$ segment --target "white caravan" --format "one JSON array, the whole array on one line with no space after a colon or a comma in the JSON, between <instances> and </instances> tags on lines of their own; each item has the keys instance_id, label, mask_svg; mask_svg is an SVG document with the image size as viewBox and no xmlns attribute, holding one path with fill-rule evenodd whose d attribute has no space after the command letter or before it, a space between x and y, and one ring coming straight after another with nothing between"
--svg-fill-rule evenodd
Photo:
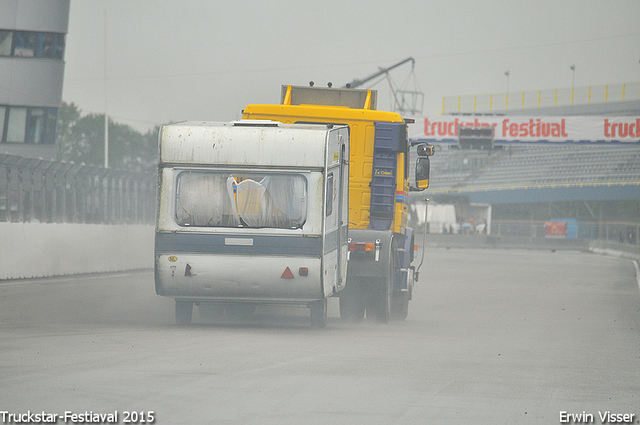
<instances>
[{"instance_id":1,"label":"white caravan","mask_svg":"<svg viewBox=\"0 0 640 425\"><path fill-rule=\"evenodd\" d=\"M194 304L205 306L220 304L251 312L259 304L305 304L311 309L311 325L317 327L325 326L326 299L344 288L347 268L348 188L349 131L347 126L292 124L248 120L228 123L186 122L162 126L159 137L159 187L155 250L155 285L157 294L175 299L176 322L184 324L191 321Z\"/></svg>"}]
</instances>

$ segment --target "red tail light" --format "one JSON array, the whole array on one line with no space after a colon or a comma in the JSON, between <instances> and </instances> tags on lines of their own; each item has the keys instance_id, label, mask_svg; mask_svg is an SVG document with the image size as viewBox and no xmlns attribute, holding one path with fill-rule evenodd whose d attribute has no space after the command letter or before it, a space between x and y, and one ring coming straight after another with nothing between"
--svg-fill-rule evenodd
<instances>
[{"instance_id":1,"label":"red tail light","mask_svg":"<svg viewBox=\"0 0 640 425\"><path fill-rule=\"evenodd\" d=\"M361 252L370 251L374 251L375 249L375 243L370 243L356 242L354 243L349 243L349 251Z\"/></svg>"}]
</instances>

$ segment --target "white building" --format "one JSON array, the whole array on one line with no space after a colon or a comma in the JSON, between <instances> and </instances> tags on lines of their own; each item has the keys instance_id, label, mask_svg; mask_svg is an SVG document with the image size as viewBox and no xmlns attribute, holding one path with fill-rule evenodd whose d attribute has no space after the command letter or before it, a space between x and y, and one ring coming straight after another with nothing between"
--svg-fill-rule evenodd
<instances>
[{"instance_id":1,"label":"white building","mask_svg":"<svg viewBox=\"0 0 640 425\"><path fill-rule=\"evenodd\" d=\"M1 0L0 5L0 154L5 154L48 159L56 159L55 133L57 116L62 100L65 42L68 27L70 0Z\"/></svg>"}]
</instances>

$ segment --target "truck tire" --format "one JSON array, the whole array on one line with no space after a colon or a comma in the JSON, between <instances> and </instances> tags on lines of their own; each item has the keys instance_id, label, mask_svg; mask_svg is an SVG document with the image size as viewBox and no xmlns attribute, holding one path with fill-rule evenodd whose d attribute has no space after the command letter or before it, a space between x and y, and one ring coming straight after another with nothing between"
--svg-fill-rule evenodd
<instances>
[{"instance_id":1,"label":"truck tire","mask_svg":"<svg viewBox=\"0 0 640 425\"><path fill-rule=\"evenodd\" d=\"M409 302L412 297L412 290L413 286L414 274L413 269L409 268L406 275L407 283L407 290L400 292L394 292L392 302L392 320L406 320L408 314Z\"/></svg>"},{"instance_id":2,"label":"truck tire","mask_svg":"<svg viewBox=\"0 0 640 425\"><path fill-rule=\"evenodd\" d=\"M393 291L394 285L394 280L396 275L396 271L398 267L397 255L397 245L395 238L391 238L389 244L388 251L385 251L386 259L388 262L387 276L383 279L378 280L372 290L369 299L367 316L375 319L381 323L389 323L391 316Z\"/></svg>"},{"instance_id":3,"label":"truck tire","mask_svg":"<svg viewBox=\"0 0 640 425\"><path fill-rule=\"evenodd\" d=\"M392 281L389 279L376 279L375 283L371 288L371 292L368 298L367 313L367 317L375 320L381 323L387 323L390 321L391 313L392 291Z\"/></svg>"},{"instance_id":4,"label":"truck tire","mask_svg":"<svg viewBox=\"0 0 640 425\"><path fill-rule=\"evenodd\" d=\"M327 299L315 301L309 303L311 324L311 328L318 329L326 327L327 305Z\"/></svg>"},{"instance_id":5,"label":"truck tire","mask_svg":"<svg viewBox=\"0 0 640 425\"><path fill-rule=\"evenodd\" d=\"M204 321L213 322L222 320L224 316L224 307L222 304L204 303L199 303L198 308L199 318Z\"/></svg>"},{"instance_id":6,"label":"truck tire","mask_svg":"<svg viewBox=\"0 0 640 425\"><path fill-rule=\"evenodd\" d=\"M190 324L192 319L193 309L193 302L175 299L175 313L176 323L182 325Z\"/></svg>"},{"instance_id":7,"label":"truck tire","mask_svg":"<svg viewBox=\"0 0 640 425\"><path fill-rule=\"evenodd\" d=\"M339 302L340 306L340 315L342 320L356 323L360 322L364 319L366 306L364 298L364 292L362 283L358 280L352 279L347 281L347 284L345 288L341 293Z\"/></svg>"},{"instance_id":8,"label":"truck tire","mask_svg":"<svg viewBox=\"0 0 640 425\"><path fill-rule=\"evenodd\" d=\"M227 318L234 321L245 321L251 319L256 309L256 304L250 303L231 303L224 306L224 310Z\"/></svg>"},{"instance_id":9,"label":"truck tire","mask_svg":"<svg viewBox=\"0 0 640 425\"><path fill-rule=\"evenodd\" d=\"M408 317L409 296L409 292L396 292L393 294L392 305L392 309L391 311L392 315L392 319L397 320L404 320Z\"/></svg>"}]
</instances>

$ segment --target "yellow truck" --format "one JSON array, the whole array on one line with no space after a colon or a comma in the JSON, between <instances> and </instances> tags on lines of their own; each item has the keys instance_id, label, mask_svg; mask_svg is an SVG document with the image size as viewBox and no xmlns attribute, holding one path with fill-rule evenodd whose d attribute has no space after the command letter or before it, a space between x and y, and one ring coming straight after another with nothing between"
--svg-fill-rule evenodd
<instances>
[{"instance_id":1,"label":"yellow truck","mask_svg":"<svg viewBox=\"0 0 640 425\"><path fill-rule=\"evenodd\" d=\"M349 208L348 225L349 256L346 287L340 294L340 314L343 319L357 321L366 317L387 323L392 317L403 320L407 317L414 281L418 279L413 264L415 245L414 230L408 226L408 191L427 189L429 181L429 156L434 153L431 145L420 144L417 149L414 186L410 188L409 179L410 161L407 121L397 113L376 110L377 91L371 90L289 86L282 86L281 104L251 104L243 110L243 120L269 120L292 124L315 123L346 125L349 129L350 148L349 167Z\"/></svg>"}]
</instances>

